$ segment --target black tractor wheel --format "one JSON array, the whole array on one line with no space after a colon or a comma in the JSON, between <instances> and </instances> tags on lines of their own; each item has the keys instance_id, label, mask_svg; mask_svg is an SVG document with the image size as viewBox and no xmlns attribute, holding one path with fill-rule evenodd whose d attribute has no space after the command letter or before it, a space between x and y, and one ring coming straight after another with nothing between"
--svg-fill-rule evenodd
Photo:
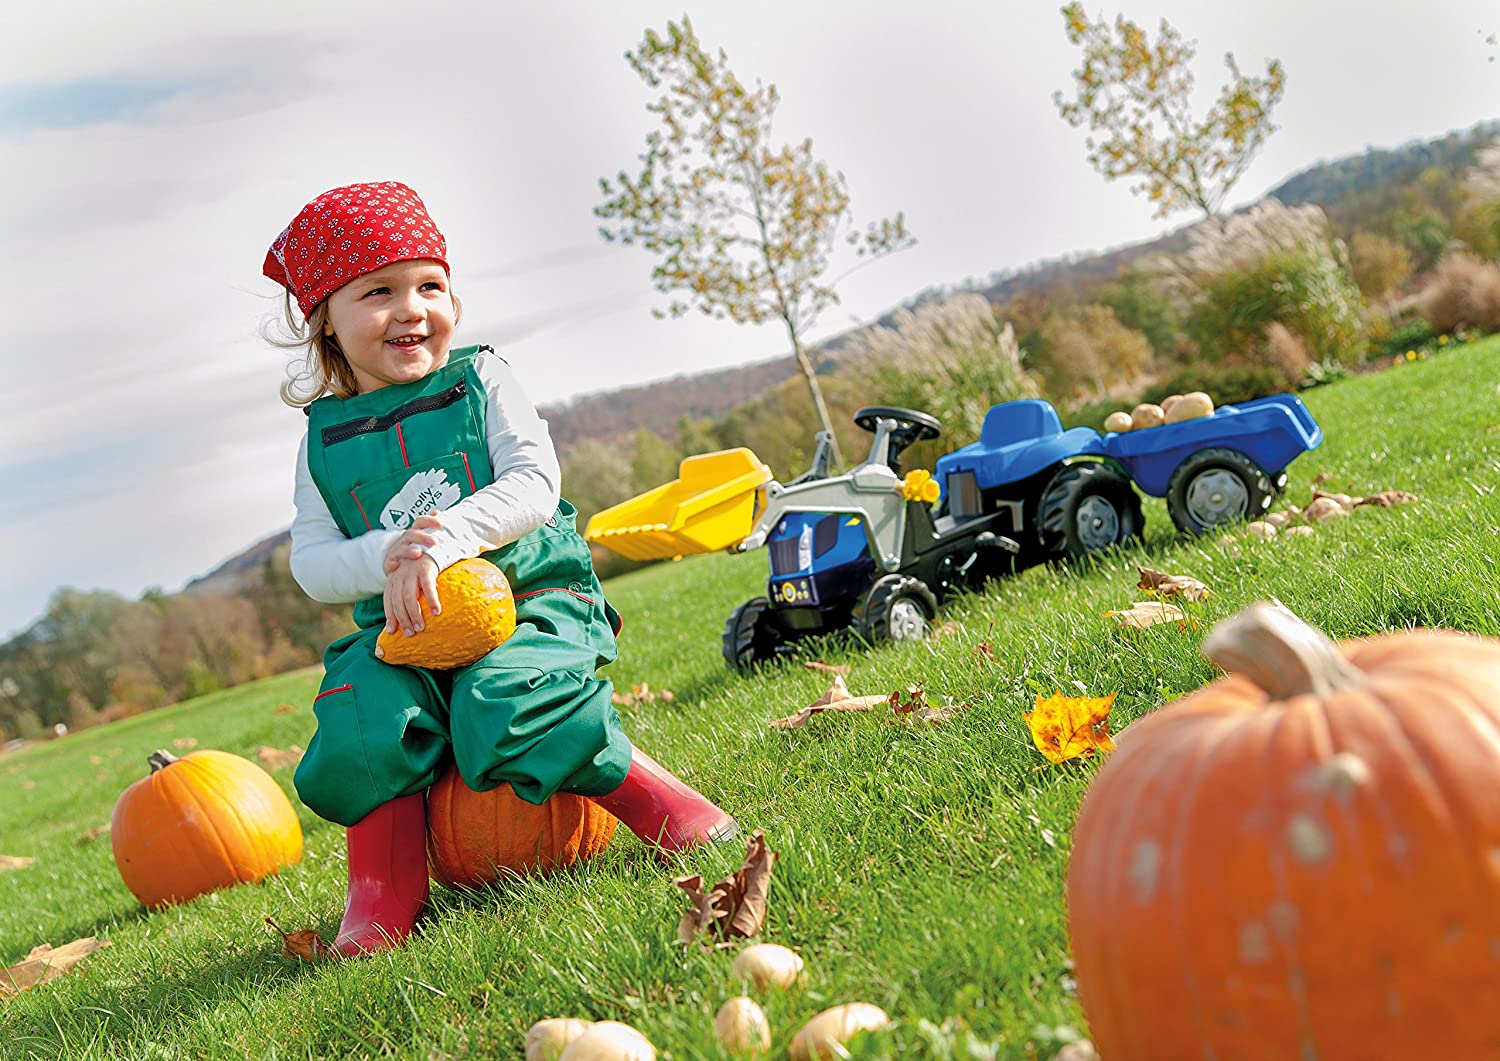
<instances>
[{"instance_id":1,"label":"black tractor wheel","mask_svg":"<svg viewBox=\"0 0 1500 1061\"><path fill-rule=\"evenodd\" d=\"M764 596L751 599L735 609L726 622L722 637L722 653L728 665L739 672L748 671L754 664L773 659L782 640L768 616L769 600Z\"/></svg>"},{"instance_id":2,"label":"black tractor wheel","mask_svg":"<svg viewBox=\"0 0 1500 1061\"><path fill-rule=\"evenodd\" d=\"M906 641L921 640L925 635L929 623L936 614L937 602L934 594L924 582L915 577L891 574L877 579L856 607L853 618L855 630L860 637L872 644L883 640Z\"/></svg>"},{"instance_id":3,"label":"black tractor wheel","mask_svg":"<svg viewBox=\"0 0 1500 1061\"><path fill-rule=\"evenodd\" d=\"M1201 535L1230 522L1261 519L1272 503L1276 492L1276 484L1254 461L1241 452L1225 448L1210 448L1190 456L1179 465L1170 478L1167 493L1168 510L1175 524L1187 534Z\"/></svg>"},{"instance_id":4,"label":"black tractor wheel","mask_svg":"<svg viewBox=\"0 0 1500 1061\"><path fill-rule=\"evenodd\" d=\"M1050 559L1080 559L1087 555L1122 545L1141 534L1143 521L1140 499L1128 478L1111 465L1102 463L1078 463L1065 466L1052 477L1040 498L1037 508L1039 529L1043 550Z\"/></svg>"}]
</instances>

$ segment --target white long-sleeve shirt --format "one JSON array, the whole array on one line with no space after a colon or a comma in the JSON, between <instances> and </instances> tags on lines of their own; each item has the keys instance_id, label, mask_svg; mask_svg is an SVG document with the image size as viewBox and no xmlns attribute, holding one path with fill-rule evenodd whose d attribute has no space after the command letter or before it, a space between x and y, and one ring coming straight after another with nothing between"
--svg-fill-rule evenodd
<instances>
[{"instance_id":1,"label":"white long-sleeve shirt","mask_svg":"<svg viewBox=\"0 0 1500 1061\"><path fill-rule=\"evenodd\" d=\"M486 434L494 481L441 513L442 527L431 532L438 541L426 550L441 571L453 563L508 544L539 528L555 513L560 495L560 469L546 424L522 390L507 364L494 352L485 350L475 354L474 365L486 391ZM372 530L352 538L345 538L311 476L307 455L308 440L305 433L298 450L294 499L296 514L292 525L290 565L294 579L311 598L323 603L348 603L382 593L387 582L382 563L387 549L402 534L400 530Z\"/></svg>"}]
</instances>

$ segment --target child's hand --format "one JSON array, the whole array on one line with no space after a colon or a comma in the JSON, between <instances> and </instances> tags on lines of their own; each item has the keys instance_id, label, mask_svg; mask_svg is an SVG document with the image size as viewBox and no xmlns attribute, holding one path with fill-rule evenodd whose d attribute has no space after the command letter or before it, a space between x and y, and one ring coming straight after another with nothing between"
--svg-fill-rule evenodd
<instances>
[{"instance_id":1,"label":"child's hand","mask_svg":"<svg viewBox=\"0 0 1500 1061\"><path fill-rule=\"evenodd\" d=\"M399 563L403 560L413 560L423 555L425 550L436 544L436 537L426 532L443 526L435 513L416 517L411 526L386 550L383 566L384 570L388 575L396 570Z\"/></svg>"},{"instance_id":2,"label":"child's hand","mask_svg":"<svg viewBox=\"0 0 1500 1061\"><path fill-rule=\"evenodd\" d=\"M436 588L437 562L425 553L420 553L416 558L398 560L396 567L388 576L384 596L384 606L387 618L386 631L391 632L399 628L408 636L425 628L419 600L426 598L431 614L436 615L441 611Z\"/></svg>"}]
</instances>

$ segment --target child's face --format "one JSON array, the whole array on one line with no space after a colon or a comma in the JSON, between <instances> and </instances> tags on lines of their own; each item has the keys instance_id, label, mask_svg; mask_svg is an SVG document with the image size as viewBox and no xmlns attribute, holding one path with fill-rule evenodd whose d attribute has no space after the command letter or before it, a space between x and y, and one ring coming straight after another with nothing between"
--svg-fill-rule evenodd
<instances>
[{"instance_id":1,"label":"child's face","mask_svg":"<svg viewBox=\"0 0 1500 1061\"><path fill-rule=\"evenodd\" d=\"M417 381L446 362L455 323L455 310L447 273L442 266L428 259L397 262L356 278L329 296L327 331L333 332L363 393L393 384Z\"/></svg>"}]
</instances>

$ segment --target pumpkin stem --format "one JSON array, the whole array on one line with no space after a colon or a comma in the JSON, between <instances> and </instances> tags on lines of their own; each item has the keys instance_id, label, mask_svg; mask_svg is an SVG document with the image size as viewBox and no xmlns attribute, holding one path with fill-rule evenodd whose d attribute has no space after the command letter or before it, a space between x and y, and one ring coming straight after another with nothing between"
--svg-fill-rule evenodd
<instances>
[{"instance_id":1,"label":"pumpkin stem","mask_svg":"<svg viewBox=\"0 0 1500 1061\"><path fill-rule=\"evenodd\" d=\"M1365 684L1365 676L1342 655L1335 644L1326 636L1280 604L1263 602L1254 604L1215 626L1202 646L1203 655L1227 672L1244 675L1276 701L1307 693L1321 695Z\"/></svg>"},{"instance_id":2,"label":"pumpkin stem","mask_svg":"<svg viewBox=\"0 0 1500 1061\"><path fill-rule=\"evenodd\" d=\"M178 757L164 749L158 749L148 757L147 761L153 774L158 771L178 761Z\"/></svg>"}]
</instances>

